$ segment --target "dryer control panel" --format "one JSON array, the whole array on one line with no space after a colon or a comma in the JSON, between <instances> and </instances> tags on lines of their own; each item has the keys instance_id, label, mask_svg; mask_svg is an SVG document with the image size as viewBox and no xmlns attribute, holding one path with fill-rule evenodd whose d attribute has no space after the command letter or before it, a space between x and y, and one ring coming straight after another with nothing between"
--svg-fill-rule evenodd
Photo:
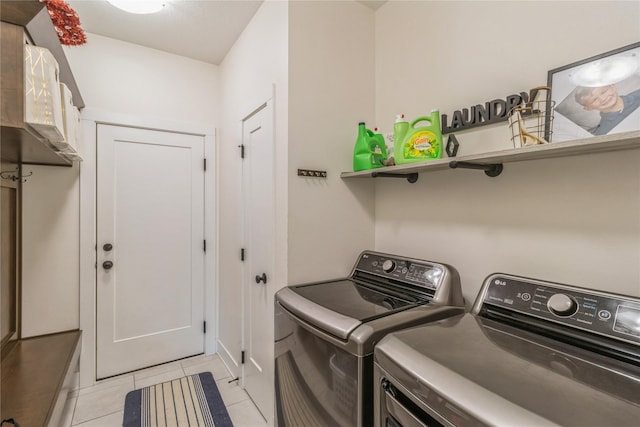
<instances>
[{"instance_id":1,"label":"dryer control panel","mask_svg":"<svg viewBox=\"0 0 640 427\"><path fill-rule=\"evenodd\" d=\"M574 328L584 330L624 341L640 344L640 299L539 280L503 274L495 274L488 277L485 281L477 301L474 305L473 312L477 314L484 308L494 306L524 315L542 319Z\"/></svg>"}]
</instances>

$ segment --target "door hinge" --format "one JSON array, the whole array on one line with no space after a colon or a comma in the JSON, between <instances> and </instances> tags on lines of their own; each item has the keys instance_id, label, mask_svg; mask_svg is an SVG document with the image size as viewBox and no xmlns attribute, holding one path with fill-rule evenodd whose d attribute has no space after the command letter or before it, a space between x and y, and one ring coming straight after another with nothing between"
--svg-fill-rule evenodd
<instances>
[{"instance_id":1,"label":"door hinge","mask_svg":"<svg viewBox=\"0 0 640 427\"><path fill-rule=\"evenodd\" d=\"M203 333L206 334L207 329L206 325L207 327L206 321L203 321Z\"/></svg>"},{"instance_id":2,"label":"door hinge","mask_svg":"<svg viewBox=\"0 0 640 427\"><path fill-rule=\"evenodd\" d=\"M241 364L244 364L245 362L245 351L242 351L241 354Z\"/></svg>"},{"instance_id":3,"label":"door hinge","mask_svg":"<svg viewBox=\"0 0 640 427\"><path fill-rule=\"evenodd\" d=\"M203 240L203 249L205 253L207 248L206 240Z\"/></svg>"},{"instance_id":4,"label":"door hinge","mask_svg":"<svg viewBox=\"0 0 640 427\"><path fill-rule=\"evenodd\" d=\"M241 158L244 159L245 157L245 146L244 144L241 144L237 146L240 147L241 151Z\"/></svg>"},{"instance_id":5,"label":"door hinge","mask_svg":"<svg viewBox=\"0 0 640 427\"><path fill-rule=\"evenodd\" d=\"M243 261L245 260L245 248L241 248L240 255L240 260Z\"/></svg>"},{"instance_id":6,"label":"door hinge","mask_svg":"<svg viewBox=\"0 0 640 427\"><path fill-rule=\"evenodd\" d=\"M205 157L203 160L204 171L208 170L207 169L207 160Z\"/></svg>"}]
</instances>

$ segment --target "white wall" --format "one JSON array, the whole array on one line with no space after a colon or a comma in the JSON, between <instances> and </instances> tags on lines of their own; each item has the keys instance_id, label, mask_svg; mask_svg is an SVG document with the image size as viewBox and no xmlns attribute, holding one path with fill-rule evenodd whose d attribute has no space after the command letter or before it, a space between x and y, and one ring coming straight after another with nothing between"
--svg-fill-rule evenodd
<instances>
[{"instance_id":1,"label":"white wall","mask_svg":"<svg viewBox=\"0 0 640 427\"><path fill-rule=\"evenodd\" d=\"M290 3L289 72L289 158L288 172L289 190L288 258L289 284L347 276L358 254L374 247L374 186L369 180L342 180L339 173L352 170L353 150L359 122L364 121L371 130L375 127L375 84L374 11L356 2L296 1ZM327 179L297 177L298 168L328 171Z\"/></svg>"},{"instance_id":2,"label":"white wall","mask_svg":"<svg viewBox=\"0 0 640 427\"><path fill-rule=\"evenodd\" d=\"M88 43L80 47L67 47L65 51L86 105L83 115L84 141L86 156L81 168L80 241L80 285L68 283L68 289L80 294L80 326L83 330L80 380L83 387L93 384L95 372L95 251L95 146L96 142L95 120L143 127L162 128L205 135L205 153L215 166L214 130L219 124L219 106L220 100L218 66L88 33ZM207 319L214 323L216 298L214 294L215 254L208 250L206 272L207 278L205 307ZM205 200L207 212L215 212L215 168L209 168L210 173L205 176L207 186ZM205 223L207 239L214 241L215 215L209 213ZM213 351L215 344L212 334L207 334L205 341L206 351ZM62 188L59 183L49 182L47 188L54 193Z\"/></svg>"},{"instance_id":3,"label":"white wall","mask_svg":"<svg viewBox=\"0 0 640 427\"><path fill-rule=\"evenodd\" d=\"M286 2L266 0L256 13L250 23L225 58L220 67L220 76L222 103L222 123L219 141L219 164L218 193L220 202L218 214L219 222L219 320L219 351L234 375L239 376L243 318L242 265L239 256L243 246L242 231L242 206L241 202L242 168L239 146L242 142L242 119L270 98L274 98L275 115L276 185L276 245L275 249L276 275L270 281L278 287L286 283L286 261L287 187L286 176L288 132L287 127L288 96L287 67L288 6Z\"/></svg>"},{"instance_id":4,"label":"white wall","mask_svg":"<svg viewBox=\"0 0 640 427\"><path fill-rule=\"evenodd\" d=\"M218 66L93 34L87 34L87 44L79 47L65 47L65 51L86 106L89 108L139 117L149 117L174 121L211 125L215 126L218 120L219 95Z\"/></svg>"},{"instance_id":5,"label":"white wall","mask_svg":"<svg viewBox=\"0 0 640 427\"><path fill-rule=\"evenodd\" d=\"M489 179L481 171L453 170L421 174L416 184L390 180L376 182L376 249L450 263L460 270L465 297L472 303L484 278L491 273L498 271L640 296L640 150L507 164L501 176ZM411 119L437 108L446 113L546 84L548 70L636 42L640 39L640 2L387 2L376 14L376 115L378 123L392 128L394 115L403 112ZM458 133L462 154L510 148L507 123ZM615 30L603 31L602 22L615 23Z\"/></svg>"},{"instance_id":6,"label":"white wall","mask_svg":"<svg viewBox=\"0 0 640 427\"><path fill-rule=\"evenodd\" d=\"M76 163L72 168L28 165L23 165L23 175L31 174L22 185L22 267L22 338L76 329L79 327L79 182L78 175L79 167Z\"/></svg>"}]
</instances>

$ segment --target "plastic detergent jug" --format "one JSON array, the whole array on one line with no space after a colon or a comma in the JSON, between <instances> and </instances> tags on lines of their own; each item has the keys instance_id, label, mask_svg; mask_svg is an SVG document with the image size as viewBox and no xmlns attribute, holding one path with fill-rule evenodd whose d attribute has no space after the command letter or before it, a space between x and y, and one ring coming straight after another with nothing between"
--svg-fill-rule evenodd
<instances>
[{"instance_id":1,"label":"plastic detergent jug","mask_svg":"<svg viewBox=\"0 0 640 427\"><path fill-rule=\"evenodd\" d=\"M394 160L395 162L396 144L397 146L406 135L409 128L409 124L404 118L404 114L395 115L396 117L394 124L393 140L394 146Z\"/></svg>"},{"instance_id":2,"label":"plastic detergent jug","mask_svg":"<svg viewBox=\"0 0 640 427\"><path fill-rule=\"evenodd\" d=\"M433 110L429 116L418 117L410 124L397 117L394 126L394 155L396 164L403 164L435 159L441 158L442 154L442 136L441 132L439 110ZM417 127L416 125L423 122L427 124Z\"/></svg>"},{"instance_id":3,"label":"plastic detergent jug","mask_svg":"<svg viewBox=\"0 0 640 427\"><path fill-rule=\"evenodd\" d=\"M384 138L381 134L377 134L366 128L364 122L360 122L358 129L358 136L356 140L354 150L353 167L354 171L367 170L384 166L384 161L387 157L387 153Z\"/></svg>"}]
</instances>

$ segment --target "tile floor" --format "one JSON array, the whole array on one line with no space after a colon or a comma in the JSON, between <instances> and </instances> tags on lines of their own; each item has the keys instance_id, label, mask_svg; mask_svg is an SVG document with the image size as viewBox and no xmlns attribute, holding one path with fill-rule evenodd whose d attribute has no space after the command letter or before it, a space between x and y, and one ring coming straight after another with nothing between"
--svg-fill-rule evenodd
<instances>
[{"instance_id":1,"label":"tile floor","mask_svg":"<svg viewBox=\"0 0 640 427\"><path fill-rule=\"evenodd\" d=\"M209 356L198 356L142 370L101 381L94 386L77 390L70 396L62 426L95 427L115 427L122 426L125 397L128 392L132 390L176 379L188 375L209 371L213 376L235 427L259 427L268 425L245 391L234 382L228 383L232 378L229 371L217 354Z\"/></svg>"}]
</instances>

